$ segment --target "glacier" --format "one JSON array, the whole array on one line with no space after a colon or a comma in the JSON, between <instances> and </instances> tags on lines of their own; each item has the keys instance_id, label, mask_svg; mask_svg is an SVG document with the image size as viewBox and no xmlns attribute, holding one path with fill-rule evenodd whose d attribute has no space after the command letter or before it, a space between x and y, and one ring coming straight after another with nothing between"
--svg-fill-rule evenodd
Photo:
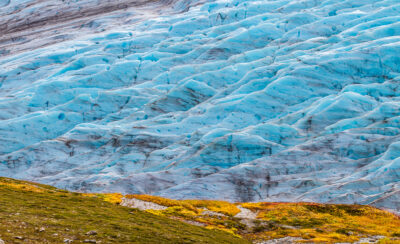
<instances>
[{"instance_id":1,"label":"glacier","mask_svg":"<svg viewBox=\"0 0 400 244\"><path fill-rule=\"evenodd\" d=\"M310 201L329 203L350 203L367 204L400 212L400 2L396 0L248 0L166 1L129 5L106 12L102 11L61 27L60 19L47 17L50 12L59 17L57 9L61 6L79 10L105 7L96 1L63 1L49 9L34 5L32 0L0 0L0 26L4 26L3 35L12 39L0 43L0 176L36 181L75 191L94 192L144 193L174 198L222 199L232 201ZM37 12L43 24L37 26L29 24L23 28L11 21L18 15L21 23Z\"/></svg>"}]
</instances>

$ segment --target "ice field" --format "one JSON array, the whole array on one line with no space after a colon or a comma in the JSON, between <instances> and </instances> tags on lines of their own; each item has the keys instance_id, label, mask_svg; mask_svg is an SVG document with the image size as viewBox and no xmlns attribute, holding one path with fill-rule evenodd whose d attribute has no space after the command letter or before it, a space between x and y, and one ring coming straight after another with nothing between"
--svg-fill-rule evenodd
<instances>
[{"instance_id":1,"label":"ice field","mask_svg":"<svg viewBox=\"0 0 400 244\"><path fill-rule=\"evenodd\" d=\"M74 31L75 35L63 41L21 48L0 53L0 175L45 183L71 190L98 192L145 193L177 198L224 199L234 201L304 201L370 204L400 212L400 2L395 0L216 0L205 2L171 2L160 8L165 10L147 15L142 11L135 20L100 31L96 21L111 23L125 17L97 19L90 27ZM15 9L21 2L0 0L0 13ZM69 1L73 5L80 1Z\"/></svg>"}]
</instances>

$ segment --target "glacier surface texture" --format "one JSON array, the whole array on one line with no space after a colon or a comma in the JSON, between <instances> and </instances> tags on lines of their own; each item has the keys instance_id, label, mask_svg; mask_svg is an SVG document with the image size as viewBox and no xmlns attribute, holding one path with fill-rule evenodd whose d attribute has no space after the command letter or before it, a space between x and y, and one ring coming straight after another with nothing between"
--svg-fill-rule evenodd
<instances>
[{"instance_id":1,"label":"glacier surface texture","mask_svg":"<svg viewBox=\"0 0 400 244\"><path fill-rule=\"evenodd\" d=\"M45 183L71 190L94 192L144 193L176 198L224 199L234 201L305 201L370 204L400 212L400 1L394 0L234 0L158 2L138 7L127 5L100 16L98 12L76 22L68 16L61 22L45 16L53 11L40 6L33 7L29 0L0 0L0 20L10 27L2 35L20 35L2 43L0 62L0 175ZM64 5L80 10L94 8L97 1L64 1ZM42 13L42 24L23 25L33 13ZM20 26L11 21L17 14L22 21ZM66 27L67 20L73 22L71 30Z\"/></svg>"}]
</instances>

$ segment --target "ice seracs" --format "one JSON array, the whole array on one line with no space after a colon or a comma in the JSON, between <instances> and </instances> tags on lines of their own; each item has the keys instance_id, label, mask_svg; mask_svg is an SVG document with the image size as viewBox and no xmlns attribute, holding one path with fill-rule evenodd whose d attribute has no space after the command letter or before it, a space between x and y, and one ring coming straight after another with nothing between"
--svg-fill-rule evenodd
<instances>
[{"instance_id":1,"label":"ice seracs","mask_svg":"<svg viewBox=\"0 0 400 244\"><path fill-rule=\"evenodd\" d=\"M182 8L182 2L173 3L169 8L182 11L142 19L102 33L81 35L72 40L0 58L0 175L38 181L73 190L155 194L175 198L207 198L246 201L305 201L372 204L379 207L400 211L399 189L400 185L399 151L400 127L400 3L394 0L374 1L333 1L323 0L285 1L217 0Z\"/></svg>"}]
</instances>

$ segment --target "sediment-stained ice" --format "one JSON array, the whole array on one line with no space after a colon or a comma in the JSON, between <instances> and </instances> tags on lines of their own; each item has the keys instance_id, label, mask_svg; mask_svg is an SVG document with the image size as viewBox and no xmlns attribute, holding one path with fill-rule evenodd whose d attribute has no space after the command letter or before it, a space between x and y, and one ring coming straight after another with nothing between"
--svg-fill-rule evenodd
<instances>
[{"instance_id":1,"label":"sediment-stained ice","mask_svg":"<svg viewBox=\"0 0 400 244\"><path fill-rule=\"evenodd\" d=\"M205 198L238 201L305 201L370 204L400 212L400 3L396 0L333 1L329 0L216 0L207 2L175 2L166 4L167 11L130 21L98 33L84 32L60 43L9 54L0 58L0 175L36 181L72 190L152 194L176 198ZM10 8L8 1L2 1L0 8Z\"/></svg>"}]
</instances>

